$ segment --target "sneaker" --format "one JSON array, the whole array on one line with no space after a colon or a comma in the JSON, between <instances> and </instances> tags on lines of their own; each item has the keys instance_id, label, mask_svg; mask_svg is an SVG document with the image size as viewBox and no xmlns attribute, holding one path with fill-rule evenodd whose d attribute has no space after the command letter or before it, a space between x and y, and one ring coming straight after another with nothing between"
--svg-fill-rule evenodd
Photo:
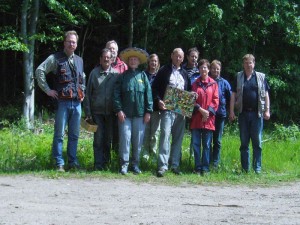
<instances>
[{"instance_id":1,"label":"sneaker","mask_svg":"<svg viewBox=\"0 0 300 225\"><path fill-rule=\"evenodd\" d=\"M128 166L127 165L123 165L120 171L120 172L122 175L126 175L128 172Z\"/></svg>"},{"instance_id":2,"label":"sneaker","mask_svg":"<svg viewBox=\"0 0 300 225\"><path fill-rule=\"evenodd\" d=\"M64 166L60 165L62 166L57 166L56 171L59 172L65 172Z\"/></svg>"},{"instance_id":3,"label":"sneaker","mask_svg":"<svg viewBox=\"0 0 300 225\"><path fill-rule=\"evenodd\" d=\"M143 160L144 158L147 162L149 160L150 156L148 154L144 154L143 156Z\"/></svg>"},{"instance_id":4,"label":"sneaker","mask_svg":"<svg viewBox=\"0 0 300 225\"><path fill-rule=\"evenodd\" d=\"M183 173L178 169L180 168L172 168L171 171L176 175L180 175Z\"/></svg>"},{"instance_id":5,"label":"sneaker","mask_svg":"<svg viewBox=\"0 0 300 225\"><path fill-rule=\"evenodd\" d=\"M132 170L133 174L137 175L142 173L140 169L137 167L133 167Z\"/></svg>"},{"instance_id":6,"label":"sneaker","mask_svg":"<svg viewBox=\"0 0 300 225\"><path fill-rule=\"evenodd\" d=\"M166 169L162 168L160 168L157 172L157 177L163 177L166 171Z\"/></svg>"},{"instance_id":7,"label":"sneaker","mask_svg":"<svg viewBox=\"0 0 300 225\"><path fill-rule=\"evenodd\" d=\"M257 175L261 174L261 171L260 170L255 170L255 174L259 174Z\"/></svg>"}]
</instances>

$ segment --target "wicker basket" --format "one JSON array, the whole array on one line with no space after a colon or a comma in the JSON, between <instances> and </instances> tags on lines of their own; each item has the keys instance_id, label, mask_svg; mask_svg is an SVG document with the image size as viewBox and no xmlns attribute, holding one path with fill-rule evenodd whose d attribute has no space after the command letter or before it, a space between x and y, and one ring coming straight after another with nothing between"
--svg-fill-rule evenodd
<instances>
[{"instance_id":1,"label":"wicker basket","mask_svg":"<svg viewBox=\"0 0 300 225\"><path fill-rule=\"evenodd\" d=\"M97 124L95 124L92 120L88 120L81 118L81 127L82 127L86 130L90 132L96 132L98 127Z\"/></svg>"}]
</instances>

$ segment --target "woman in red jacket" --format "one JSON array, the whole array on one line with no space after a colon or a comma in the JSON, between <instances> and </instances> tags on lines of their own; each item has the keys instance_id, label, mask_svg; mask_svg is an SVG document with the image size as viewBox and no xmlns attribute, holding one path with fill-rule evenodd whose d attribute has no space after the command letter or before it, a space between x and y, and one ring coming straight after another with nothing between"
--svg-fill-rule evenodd
<instances>
[{"instance_id":1,"label":"woman in red jacket","mask_svg":"<svg viewBox=\"0 0 300 225\"><path fill-rule=\"evenodd\" d=\"M219 102L218 91L218 87L217 82L208 76L210 65L209 61L205 59L201 59L198 64L199 68L200 76L192 85L192 91L197 93L198 97L195 104L195 108L191 119L192 141L194 151L195 165L195 172L200 175L204 175L204 174L209 172L209 165L210 147L212 136L212 134L215 129L215 114L217 110ZM201 152L201 144L202 146L202 155Z\"/></svg>"}]
</instances>

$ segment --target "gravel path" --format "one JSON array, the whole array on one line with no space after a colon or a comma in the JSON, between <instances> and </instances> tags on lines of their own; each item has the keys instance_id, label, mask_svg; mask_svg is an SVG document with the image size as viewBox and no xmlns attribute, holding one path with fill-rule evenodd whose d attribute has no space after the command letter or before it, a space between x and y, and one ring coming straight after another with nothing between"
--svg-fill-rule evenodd
<instances>
[{"instance_id":1,"label":"gravel path","mask_svg":"<svg viewBox=\"0 0 300 225\"><path fill-rule=\"evenodd\" d=\"M28 175L20 176L0 176L0 225L11 225L15 224L62 225L118 224L143 225L149 224L175 225L180 224L184 225L199 224L262 224L293 225L300 224L300 182L268 187L251 187L238 185L232 186L210 186L190 185L172 186L144 183L136 183L121 179L112 180L99 178L89 178L75 179L69 178L49 179L41 177Z\"/></svg>"}]
</instances>

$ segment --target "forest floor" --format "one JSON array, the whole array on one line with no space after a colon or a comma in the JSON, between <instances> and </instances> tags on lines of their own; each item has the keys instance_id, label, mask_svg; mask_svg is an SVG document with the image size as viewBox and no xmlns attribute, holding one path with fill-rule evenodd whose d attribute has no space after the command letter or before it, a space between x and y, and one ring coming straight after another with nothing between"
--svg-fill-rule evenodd
<instances>
[{"instance_id":1,"label":"forest floor","mask_svg":"<svg viewBox=\"0 0 300 225\"><path fill-rule=\"evenodd\" d=\"M11 176L4 175L0 177L0 225L7 225L20 224L56 225L127 224L146 225L150 224L175 225L180 224L184 225L199 224L262 224L293 225L300 224L300 182L286 183L278 185L261 186L210 184L199 185L181 184L177 186L157 183L147 183L135 182L125 179L89 178L62 178L52 179L40 176L28 175L15 175Z\"/></svg>"}]
</instances>

